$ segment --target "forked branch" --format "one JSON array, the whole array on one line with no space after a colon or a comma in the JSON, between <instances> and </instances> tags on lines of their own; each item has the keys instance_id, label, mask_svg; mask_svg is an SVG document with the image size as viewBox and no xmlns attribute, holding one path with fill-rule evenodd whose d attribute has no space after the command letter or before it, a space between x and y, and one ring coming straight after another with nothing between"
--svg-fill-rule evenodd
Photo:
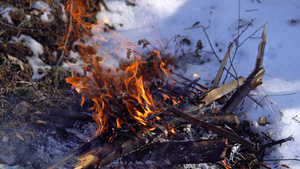
<instances>
[{"instance_id":1,"label":"forked branch","mask_svg":"<svg viewBox=\"0 0 300 169\"><path fill-rule=\"evenodd\" d=\"M254 89L261 84L262 84L262 79L264 75L265 71L265 69L263 67L263 60L266 43L266 37L265 32L266 26L265 24L264 30L262 36L262 40L259 45L258 50L258 55L257 55L255 67L251 74L247 77L246 82L240 87L237 90L232 96L226 104L222 109L222 112L226 113L230 113L234 111L238 104L248 95L250 91Z\"/></svg>"}]
</instances>

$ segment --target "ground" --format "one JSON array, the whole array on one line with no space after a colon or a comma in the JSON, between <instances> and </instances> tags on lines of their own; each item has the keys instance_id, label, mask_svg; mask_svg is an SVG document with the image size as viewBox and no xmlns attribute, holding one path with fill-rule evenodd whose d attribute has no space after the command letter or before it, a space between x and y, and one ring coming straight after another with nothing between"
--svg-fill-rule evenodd
<instances>
[{"instance_id":1,"label":"ground","mask_svg":"<svg viewBox=\"0 0 300 169\"><path fill-rule=\"evenodd\" d=\"M69 152L76 148L75 146L84 141L77 138L65 131L65 128L73 128L75 120L69 119L62 117L65 112L72 114L87 110L88 106L84 108L80 106L80 97L78 93L71 89L71 85L66 83L65 78L71 76L71 71L67 71L58 65L58 57L61 56L62 51L57 48L63 44L62 39L65 31L66 23L62 21L61 8L57 3L50 3L51 11L54 20L51 22L46 22L40 19L42 12L36 9L30 8L30 1L9 0L4 2L0 1L0 10L9 7L14 7L9 13L14 24L10 24L7 19L0 17L1 36L0 43L0 138L1 143L0 164L21 165L24 167L43 168L51 166L54 162L51 160L45 161L46 158L56 159L57 161ZM39 57L43 62L51 67L49 71L38 70L40 74L45 74L43 78L36 80L32 80L33 70L25 56L31 57L34 53L24 42L16 43L11 43L12 37L19 37L21 34L30 36L44 47L44 52ZM73 145L69 143L69 147L64 147L64 142L77 142ZM54 148L61 142L63 146L59 148ZM53 145L52 150L50 150L51 140ZM57 51L56 56L52 51ZM89 117L86 121L92 121ZM52 135L48 133L57 133ZM48 157L42 157L43 154ZM14 61L17 58L18 62ZM53 140L48 139L53 137Z\"/></svg>"}]
</instances>

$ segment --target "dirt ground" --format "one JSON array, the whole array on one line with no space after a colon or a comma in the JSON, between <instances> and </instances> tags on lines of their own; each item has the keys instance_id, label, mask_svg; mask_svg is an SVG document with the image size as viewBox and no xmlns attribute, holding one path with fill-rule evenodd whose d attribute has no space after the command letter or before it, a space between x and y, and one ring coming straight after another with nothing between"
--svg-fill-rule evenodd
<instances>
[{"instance_id":1,"label":"dirt ground","mask_svg":"<svg viewBox=\"0 0 300 169\"><path fill-rule=\"evenodd\" d=\"M46 22L41 20L42 11L34 9L30 6L37 0L24 1L14 0L8 0L4 1L0 1L0 10L10 6L14 9L8 13L12 20L13 24L9 23L8 20L0 15L0 164L11 165L18 165L28 168L48 168L76 148L85 141L66 131L66 128L74 128L74 124L77 120L93 123L90 115L81 115L80 112L85 112L89 113L88 103L82 107L80 105L80 95L71 89L71 85L66 83L65 78L71 76L71 72L61 68L57 62L62 54L62 50L57 49L64 43L63 38L65 30L68 25L62 18L62 8L57 1L51 1L49 5L51 9L51 13L53 18L53 22ZM33 51L24 43L10 43L12 37L18 37L21 35L26 35L31 37L38 42L44 47L44 53L38 57L46 64L52 67L46 72L44 77L38 80L32 81L33 70L25 56L32 57ZM77 130L83 126L79 123L77 123ZM68 45L73 41L70 38ZM42 69L38 73L44 73ZM65 60L69 59L66 55ZM64 4L63 0L60 4ZM56 50L56 54L52 52Z\"/></svg>"}]
</instances>

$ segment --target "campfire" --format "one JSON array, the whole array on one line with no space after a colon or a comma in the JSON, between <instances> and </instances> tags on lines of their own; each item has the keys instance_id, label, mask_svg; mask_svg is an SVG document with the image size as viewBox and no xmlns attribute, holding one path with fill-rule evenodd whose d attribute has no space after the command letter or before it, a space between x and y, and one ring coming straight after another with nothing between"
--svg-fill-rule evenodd
<instances>
[{"instance_id":1,"label":"campfire","mask_svg":"<svg viewBox=\"0 0 300 169\"><path fill-rule=\"evenodd\" d=\"M148 61L144 61L140 58L134 59L136 60L129 63L123 63L119 69L110 68L108 69L101 65L103 61L99 59L95 58L90 59L88 56L83 58L89 58L84 62L90 64L86 71L90 72L90 75L86 75L81 77L75 74L74 76L66 79L66 81L74 86L76 90L82 95L82 105L85 100L92 100L95 105L91 108L94 112L94 119L97 123L99 129L96 135L100 135L103 133L114 133L125 126L129 127L139 123L151 130L155 129L154 125L156 121L160 119L158 115L166 107L161 101L174 96L169 96L160 90L160 100L158 95L156 101L155 101L151 93L155 91L157 92L165 86L161 86L165 83L165 76L168 76L169 69L163 67L167 67L167 66L161 57L159 51L153 51L150 56L152 60L151 63ZM171 99L176 105L178 97L173 99ZM155 89L151 92L151 88Z\"/></svg>"},{"instance_id":2,"label":"campfire","mask_svg":"<svg viewBox=\"0 0 300 169\"><path fill-rule=\"evenodd\" d=\"M64 51L59 62L64 61L64 55L69 53L70 49L78 51L84 64L82 73L74 71L73 76L66 78L66 82L70 84L81 96L81 106L87 101L92 101L93 105L90 109L93 113L93 118L99 128L92 139L60 162L50 168L58 168L62 166L78 168L86 168L92 166L104 167L108 165L114 167L138 161L143 162L149 160L155 162L148 165L161 166L175 166L181 164L216 163L227 168L244 166L245 164L254 166L258 165L255 157L263 152L267 146L262 146L237 134L240 127L240 121L233 113L238 104L248 95L250 91L260 85L265 71L263 67L263 60L266 38L265 27L263 32L254 69L247 78L237 78L233 81L225 84L218 85L230 54L233 43L230 43L213 84L209 87L198 83L199 79L197 74L192 80L176 73L176 58L155 47L145 39L139 41L140 49L148 48L148 51L141 53L135 50L135 44L130 46L131 42L122 42L127 52L123 54L128 60L118 58L119 65L116 67L109 63L109 56L102 56L97 52L102 45L91 40L91 29L96 27L101 29L98 36L101 41L105 42L109 41L101 35L114 29L106 23L88 23L89 18L95 13L87 14L84 0L69 0L65 8L69 18L69 25L63 39L64 43L59 49ZM100 10L108 10L104 1L100 1L105 8ZM121 158L122 163L115 162ZM68 45L70 40L75 44ZM225 97L230 97L230 99L224 101Z\"/></svg>"},{"instance_id":3,"label":"campfire","mask_svg":"<svg viewBox=\"0 0 300 169\"><path fill-rule=\"evenodd\" d=\"M295 95L286 91L298 91L297 80L291 70L276 72L281 62L287 64L296 59L293 52L284 53L291 43L285 44L285 39L295 32L298 21L292 14L289 23L286 15L280 19L285 23L272 20L268 22L274 27L269 27L264 23L271 17L263 15L268 6L258 1L221 5L217 2L206 1L202 3L176 0L168 2L126 0L122 1L88 0L70 0L54 1L48 0L26 1L9 0L0 4L0 23L1 27L0 50L0 93L0 168L21 167L32 168L158 168L255 168L273 166L287 167L291 164L297 167L297 151L284 151L291 145L297 146L297 142L290 142L277 149L271 147L292 140L291 136L281 140L282 135L288 136L299 122L296 115L298 109L293 97L289 99L272 99L276 96ZM275 25L292 30L276 36ZM220 11L224 11L224 7L239 12L228 12L223 18ZM285 54L292 56L284 59L278 57ZM267 42L267 29L272 40ZM275 5L276 9L282 9L280 5ZM269 76L264 79L265 70ZM288 105L280 111L281 105ZM254 13L258 18L251 19ZM263 63L269 60L273 63Z\"/></svg>"}]
</instances>

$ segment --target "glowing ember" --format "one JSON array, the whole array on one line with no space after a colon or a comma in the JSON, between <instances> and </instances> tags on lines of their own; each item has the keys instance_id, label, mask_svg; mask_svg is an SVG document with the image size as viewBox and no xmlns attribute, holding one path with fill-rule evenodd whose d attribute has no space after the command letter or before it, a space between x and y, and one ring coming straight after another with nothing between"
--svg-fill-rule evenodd
<instances>
[{"instance_id":1,"label":"glowing ember","mask_svg":"<svg viewBox=\"0 0 300 169\"><path fill-rule=\"evenodd\" d=\"M193 74L193 78L200 77L198 74Z\"/></svg>"}]
</instances>

